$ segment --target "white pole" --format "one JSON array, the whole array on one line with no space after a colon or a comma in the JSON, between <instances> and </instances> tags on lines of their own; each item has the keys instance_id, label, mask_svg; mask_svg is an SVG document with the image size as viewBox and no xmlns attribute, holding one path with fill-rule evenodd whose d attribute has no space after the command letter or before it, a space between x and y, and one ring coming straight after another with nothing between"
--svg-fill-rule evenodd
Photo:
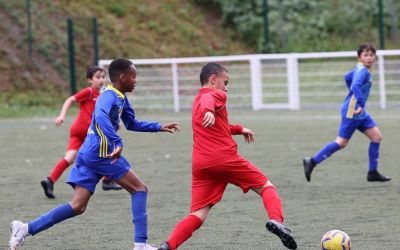
<instances>
[{"instance_id":1,"label":"white pole","mask_svg":"<svg viewBox=\"0 0 400 250\"><path fill-rule=\"evenodd\" d=\"M289 106L291 110L300 110L299 85L298 63L298 61L296 55L292 54L287 59L287 68L288 90L288 98Z\"/></svg>"},{"instance_id":2,"label":"white pole","mask_svg":"<svg viewBox=\"0 0 400 250\"><path fill-rule=\"evenodd\" d=\"M380 102L380 105L381 109L386 109L386 94L385 83L385 79L384 60L384 56L382 55L378 55L378 65L379 83Z\"/></svg>"},{"instance_id":3,"label":"white pole","mask_svg":"<svg viewBox=\"0 0 400 250\"><path fill-rule=\"evenodd\" d=\"M262 105L262 87L261 66L261 61L259 58L253 57L249 60L250 64L251 82L252 102L252 109L255 110L260 110Z\"/></svg>"},{"instance_id":4,"label":"white pole","mask_svg":"<svg viewBox=\"0 0 400 250\"><path fill-rule=\"evenodd\" d=\"M177 63L175 62L174 61L171 65L172 76L173 90L173 96L174 110L175 112L179 112L180 110L179 93L179 89L178 74Z\"/></svg>"}]
</instances>

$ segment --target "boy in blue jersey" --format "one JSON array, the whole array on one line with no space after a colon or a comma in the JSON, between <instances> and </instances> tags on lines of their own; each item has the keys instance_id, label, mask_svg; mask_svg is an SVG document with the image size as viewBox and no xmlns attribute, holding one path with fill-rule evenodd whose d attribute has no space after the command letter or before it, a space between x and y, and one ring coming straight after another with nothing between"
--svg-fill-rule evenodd
<instances>
[{"instance_id":1,"label":"boy in blue jersey","mask_svg":"<svg viewBox=\"0 0 400 250\"><path fill-rule=\"evenodd\" d=\"M367 181L372 182L381 182L390 181L391 178L380 174L377 170L378 166L380 141L382 140L382 135L376 123L366 111L366 104L372 84L371 68L376 58L376 50L372 44L362 44L357 51L359 62L354 69L345 75L345 79L349 92L345 99L341 109L341 114L342 120L340 125L338 134L335 140L327 144L324 148L311 158L304 158L303 163L306 180L310 182L312 170L320 163L329 157L335 152L345 147L355 131L358 130L366 135L370 139L369 154L369 170L367 176Z\"/></svg>"},{"instance_id":2,"label":"boy in blue jersey","mask_svg":"<svg viewBox=\"0 0 400 250\"><path fill-rule=\"evenodd\" d=\"M84 212L99 180L105 175L116 182L131 194L131 199L134 230L134 250L152 250L157 249L147 244L147 216L146 209L148 188L130 168L130 165L125 158L121 156L123 145L122 139L117 134L119 123L121 119L128 130L146 132L168 132L172 133L180 130L180 123L167 123L162 125L157 122L149 122L136 120L134 111L125 95L126 92L132 92L136 85L136 68L129 60L120 58L113 60L109 67L109 75L112 85L108 86L98 99L96 104L88 134L77 155L76 164L72 169L67 181L74 189L74 195L70 203L60 205L32 221L25 223L16 220L11 223L11 231L9 247L13 250L19 247L27 236L36 234L51 227L55 224L80 214Z\"/></svg>"}]
</instances>

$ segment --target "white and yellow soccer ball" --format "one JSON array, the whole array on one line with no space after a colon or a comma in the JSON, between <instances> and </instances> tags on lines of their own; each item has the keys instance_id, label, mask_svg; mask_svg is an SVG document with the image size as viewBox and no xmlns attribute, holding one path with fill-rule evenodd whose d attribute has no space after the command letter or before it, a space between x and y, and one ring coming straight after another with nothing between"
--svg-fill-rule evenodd
<instances>
[{"instance_id":1,"label":"white and yellow soccer ball","mask_svg":"<svg viewBox=\"0 0 400 250\"><path fill-rule=\"evenodd\" d=\"M338 230L331 230L324 234L321 240L321 250L351 250L351 242L350 238L345 232Z\"/></svg>"}]
</instances>

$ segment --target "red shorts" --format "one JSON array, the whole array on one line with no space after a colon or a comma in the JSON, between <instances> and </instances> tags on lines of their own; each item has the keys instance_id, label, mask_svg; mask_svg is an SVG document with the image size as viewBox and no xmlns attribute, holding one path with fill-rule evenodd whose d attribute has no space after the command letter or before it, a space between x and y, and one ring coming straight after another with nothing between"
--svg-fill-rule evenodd
<instances>
[{"instance_id":1,"label":"red shorts","mask_svg":"<svg viewBox=\"0 0 400 250\"><path fill-rule=\"evenodd\" d=\"M234 184L242 189L245 194L250 188L261 187L269 180L255 165L240 156L236 158L214 167L211 167L200 169L192 173L192 199L190 213L209 205L215 205L221 200L226 187L228 183Z\"/></svg>"},{"instance_id":2,"label":"red shorts","mask_svg":"<svg viewBox=\"0 0 400 250\"><path fill-rule=\"evenodd\" d=\"M70 136L69 142L68 145L67 150L79 150L79 149L83 143L85 139L85 136L84 138L76 136Z\"/></svg>"},{"instance_id":3,"label":"red shorts","mask_svg":"<svg viewBox=\"0 0 400 250\"><path fill-rule=\"evenodd\" d=\"M80 127L82 128L71 127L70 132L70 137L68 145L67 150L79 150L85 139L87 134L87 128Z\"/></svg>"}]
</instances>

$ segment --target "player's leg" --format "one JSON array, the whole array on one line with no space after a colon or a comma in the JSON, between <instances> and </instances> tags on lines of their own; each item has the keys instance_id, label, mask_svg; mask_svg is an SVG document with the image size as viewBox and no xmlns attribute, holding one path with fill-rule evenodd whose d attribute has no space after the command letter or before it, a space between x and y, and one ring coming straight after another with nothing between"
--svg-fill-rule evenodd
<instances>
[{"instance_id":1,"label":"player's leg","mask_svg":"<svg viewBox=\"0 0 400 250\"><path fill-rule=\"evenodd\" d=\"M41 185L47 198L55 198L53 191L54 191L54 185L55 183L66 169L75 161L78 151L80 147L83 143L86 135L86 132L84 135L78 134L70 134L70 137L65 156L57 162L57 163L53 168L49 176L41 181Z\"/></svg>"},{"instance_id":2,"label":"player's leg","mask_svg":"<svg viewBox=\"0 0 400 250\"><path fill-rule=\"evenodd\" d=\"M177 224L171 233L167 241L161 244L161 246L157 249L162 250L173 250L177 248L181 245L188 239L189 239L196 230L201 227L207 216L211 208L211 204L207 206L199 209L191 213Z\"/></svg>"},{"instance_id":3,"label":"player's leg","mask_svg":"<svg viewBox=\"0 0 400 250\"><path fill-rule=\"evenodd\" d=\"M147 194L148 188L132 170L130 170L120 178L115 178L117 183L131 194L131 205L134 229L134 250L157 249L151 246L147 243L148 236L147 221ZM125 159L121 157L118 161L119 165L123 165L125 164L129 165Z\"/></svg>"},{"instance_id":4,"label":"player's leg","mask_svg":"<svg viewBox=\"0 0 400 250\"><path fill-rule=\"evenodd\" d=\"M283 212L282 203L276 188L269 180L261 187L255 187L251 189L261 196L265 208L269 216L269 220L266 224L267 230L278 236L281 240L282 244L286 247L290 249L297 249L297 244L291 232L291 230L286 227L283 223Z\"/></svg>"},{"instance_id":5,"label":"player's leg","mask_svg":"<svg viewBox=\"0 0 400 250\"><path fill-rule=\"evenodd\" d=\"M46 197L51 198L55 198L53 191L54 191L54 184L59 178L62 174L75 160L77 154L77 150L68 150L65 155L64 158L60 159L59 161L54 167L49 176L44 179L41 181L41 185L43 189L46 196Z\"/></svg>"},{"instance_id":6,"label":"player's leg","mask_svg":"<svg viewBox=\"0 0 400 250\"><path fill-rule=\"evenodd\" d=\"M82 214L85 210L89 200L91 196L91 192L84 188L79 186L75 186L73 198L70 203L67 203L54 208L48 212L27 223L23 223L19 221L13 221L11 224L11 232L9 244L10 249L14 250L21 246L26 237L30 235L34 235L53 226L54 225L77 215Z\"/></svg>"},{"instance_id":7,"label":"player's leg","mask_svg":"<svg viewBox=\"0 0 400 250\"><path fill-rule=\"evenodd\" d=\"M218 175L214 175L213 170L219 167L210 167L212 168L202 169L192 173L191 207L189 215L179 222L171 233L167 241L162 244L159 249L164 250L175 249L181 245L192 236L195 231L201 227L207 216L212 206L216 204L221 200L228 182L219 181Z\"/></svg>"},{"instance_id":8,"label":"player's leg","mask_svg":"<svg viewBox=\"0 0 400 250\"><path fill-rule=\"evenodd\" d=\"M254 191L261 196L264 205L269 218L269 220L266 225L266 228L280 238L284 246L290 249L296 249L297 245L295 240L289 229L283 224L283 209L281 200L275 187L268 179L262 171L253 164L242 157L238 157L237 159L221 166L220 171L221 174L215 173L217 175L224 181L231 183L241 188L246 193L250 189Z\"/></svg>"},{"instance_id":9,"label":"player's leg","mask_svg":"<svg viewBox=\"0 0 400 250\"><path fill-rule=\"evenodd\" d=\"M112 180L106 176L104 176L102 182L102 188L104 191L115 190L122 190L122 187Z\"/></svg>"},{"instance_id":10,"label":"player's leg","mask_svg":"<svg viewBox=\"0 0 400 250\"><path fill-rule=\"evenodd\" d=\"M368 150L369 158L369 168L367 178L367 180L371 182L376 181L381 182L390 181L391 179L390 177L381 175L377 170L380 152L379 151L381 141L383 137L381 132L377 126L373 126L375 127L365 129L363 132L370 140L369 151Z\"/></svg>"},{"instance_id":11,"label":"player's leg","mask_svg":"<svg viewBox=\"0 0 400 250\"><path fill-rule=\"evenodd\" d=\"M264 206L267 212L268 216L270 220L274 220L279 222L282 223L284 219L283 216L283 212L282 203L276 188L269 180L262 186L260 187L255 187L251 188L252 190L261 196Z\"/></svg>"},{"instance_id":12,"label":"player's leg","mask_svg":"<svg viewBox=\"0 0 400 250\"><path fill-rule=\"evenodd\" d=\"M312 157L307 157L303 159L303 164L305 176L308 182L311 180L311 174L314 168L323 161L330 157L334 153L339 150L347 146L348 142L352 136L359 125L359 121L355 121L351 119L343 118L340 125L338 135L335 140L328 143L318 152Z\"/></svg>"},{"instance_id":13,"label":"player's leg","mask_svg":"<svg viewBox=\"0 0 400 250\"><path fill-rule=\"evenodd\" d=\"M318 152L312 157L307 157L303 159L303 163L305 175L307 181L311 181L311 174L314 168L323 161L330 157L331 155L340 149L346 147L348 143L348 139L338 136L337 136L335 140L327 144Z\"/></svg>"}]
</instances>

